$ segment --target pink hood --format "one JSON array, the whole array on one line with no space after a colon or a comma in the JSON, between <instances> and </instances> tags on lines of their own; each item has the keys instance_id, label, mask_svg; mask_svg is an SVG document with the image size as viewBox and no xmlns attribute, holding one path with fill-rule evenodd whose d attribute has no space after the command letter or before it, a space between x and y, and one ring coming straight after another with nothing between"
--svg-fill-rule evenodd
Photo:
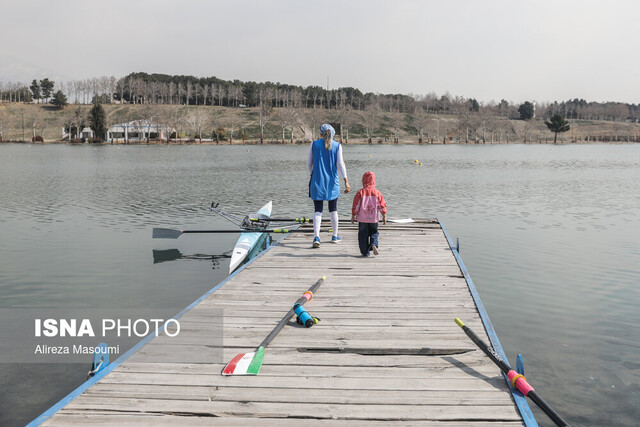
<instances>
[{"instance_id":1,"label":"pink hood","mask_svg":"<svg viewBox=\"0 0 640 427\"><path fill-rule=\"evenodd\" d=\"M362 183L364 188L371 187L375 187L375 175L374 173L369 171L370 172L365 172L362 179Z\"/></svg>"}]
</instances>

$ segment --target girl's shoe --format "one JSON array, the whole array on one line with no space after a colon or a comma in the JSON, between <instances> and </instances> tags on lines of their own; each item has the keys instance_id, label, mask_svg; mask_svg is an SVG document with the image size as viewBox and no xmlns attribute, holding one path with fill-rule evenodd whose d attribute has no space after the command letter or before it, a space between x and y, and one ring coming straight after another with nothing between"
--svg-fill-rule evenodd
<instances>
[{"instance_id":1,"label":"girl's shoe","mask_svg":"<svg viewBox=\"0 0 640 427\"><path fill-rule=\"evenodd\" d=\"M313 241L312 247L315 248L319 248L320 246L320 241L319 237L315 237Z\"/></svg>"},{"instance_id":2,"label":"girl's shoe","mask_svg":"<svg viewBox=\"0 0 640 427\"><path fill-rule=\"evenodd\" d=\"M331 242L334 243L339 243L341 240L340 236L332 236L332 238Z\"/></svg>"},{"instance_id":3,"label":"girl's shoe","mask_svg":"<svg viewBox=\"0 0 640 427\"><path fill-rule=\"evenodd\" d=\"M379 250L378 250L377 246L373 245L375 246L372 246L372 250L373 254L377 256L379 254Z\"/></svg>"}]
</instances>

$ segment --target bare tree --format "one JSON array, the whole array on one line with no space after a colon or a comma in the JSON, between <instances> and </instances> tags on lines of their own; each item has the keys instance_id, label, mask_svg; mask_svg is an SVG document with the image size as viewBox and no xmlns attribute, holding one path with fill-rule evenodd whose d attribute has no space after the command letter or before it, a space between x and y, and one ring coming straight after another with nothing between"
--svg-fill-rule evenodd
<instances>
[{"instance_id":1,"label":"bare tree","mask_svg":"<svg viewBox=\"0 0 640 427\"><path fill-rule=\"evenodd\" d=\"M273 108L272 109L272 104L270 99L265 99L265 93L261 88L259 92L258 121L260 129L260 144L263 144L264 140L264 129L266 124L270 121Z\"/></svg>"},{"instance_id":2,"label":"bare tree","mask_svg":"<svg viewBox=\"0 0 640 427\"><path fill-rule=\"evenodd\" d=\"M177 90L176 84L172 81L168 83L167 90L167 95L169 105L174 103L174 97L176 96Z\"/></svg>"},{"instance_id":3,"label":"bare tree","mask_svg":"<svg viewBox=\"0 0 640 427\"><path fill-rule=\"evenodd\" d=\"M238 99L240 95L242 92L242 86L238 84L233 84L235 85L230 85L229 90L229 98L233 97L234 101L234 107L238 107Z\"/></svg>"},{"instance_id":4,"label":"bare tree","mask_svg":"<svg viewBox=\"0 0 640 427\"><path fill-rule=\"evenodd\" d=\"M178 100L178 104L183 105L184 105L183 100L185 96L186 92L186 90L185 86L181 83L177 83L177 90Z\"/></svg>"},{"instance_id":5,"label":"bare tree","mask_svg":"<svg viewBox=\"0 0 640 427\"><path fill-rule=\"evenodd\" d=\"M471 113L472 112L462 110L458 116L457 123L457 129L461 135L460 140L464 140L465 144L469 142L470 138L475 141L477 140L476 136L477 134L476 130L477 126L477 119L476 115Z\"/></svg>"},{"instance_id":6,"label":"bare tree","mask_svg":"<svg viewBox=\"0 0 640 427\"><path fill-rule=\"evenodd\" d=\"M192 96L193 90L193 86L191 82L192 81L187 80L186 85L186 105L189 105Z\"/></svg>"},{"instance_id":7,"label":"bare tree","mask_svg":"<svg viewBox=\"0 0 640 427\"><path fill-rule=\"evenodd\" d=\"M217 86L215 83L211 83L209 90L210 89L211 103L212 107L215 103L215 101L217 94Z\"/></svg>"},{"instance_id":8,"label":"bare tree","mask_svg":"<svg viewBox=\"0 0 640 427\"><path fill-rule=\"evenodd\" d=\"M229 134L229 143L233 145L233 138L234 130L239 127L239 120L237 116L232 114L231 116L226 119L229 129L230 133Z\"/></svg>"},{"instance_id":9,"label":"bare tree","mask_svg":"<svg viewBox=\"0 0 640 427\"><path fill-rule=\"evenodd\" d=\"M185 108L178 104L172 106L165 110L164 114L164 122L168 124L172 128L175 130L175 137L177 141L180 135L179 131L183 126L185 122ZM167 136L167 142L169 144L170 134L168 131Z\"/></svg>"},{"instance_id":10,"label":"bare tree","mask_svg":"<svg viewBox=\"0 0 640 427\"><path fill-rule=\"evenodd\" d=\"M372 140L375 129L378 124L378 118L382 112L380 105L376 103L373 103L368 105L365 109L363 116L363 120L368 141L369 144L372 144Z\"/></svg>"},{"instance_id":11,"label":"bare tree","mask_svg":"<svg viewBox=\"0 0 640 427\"><path fill-rule=\"evenodd\" d=\"M341 91L342 99L334 113L334 118L339 124L339 133L341 138L341 142L343 142L343 136L344 138L344 142L348 144L348 129L354 118L353 114L351 111L351 106L345 102L346 96L343 91Z\"/></svg>"},{"instance_id":12,"label":"bare tree","mask_svg":"<svg viewBox=\"0 0 640 427\"><path fill-rule=\"evenodd\" d=\"M417 129L419 138L419 144L422 144L424 141L424 130L429 124L431 120L429 116L425 111L424 107L420 105L415 108L413 116L413 126Z\"/></svg>"},{"instance_id":13,"label":"bare tree","mask_svg":"<svg viewBox=\"0 0 640 427\"><path fill-rule=\"evenodd\" d=\"M81 133L85 123L88 111L87 111L80 106L78 106L73 112L70 122L73 128L75 128L75 139L80 138ZM71 139L73 129L70 129L70 137Z\"/></svg>"},{"instance_id":14,"label":"bare tree","mask_svg":"<svg viewBox=\"0 0 640 427\"><path fill-rule=\"evenodd\" d=\"M223 85L219 85L218 88L218 105L222 107L222 103L223 99L226 95L226 90L224 86Z\"/></svg>"},{"instance_id":15,"label":"bare tree","mask_svg":"<svg viewBox=\"0 0 640 427\"><path fill-rule=\"evenodd\" d=\"M80 80L76 80L72 82L74 94L74 98L75 98L74 102L75 104L79 104L79 95L81 92L81 87L82 83Z\"/></svg>"},{"instance_id":16,"label":"bare tree","mask_svg":"<svg viewBox=\"0 0 640 427\"><path fill-rule=\"evenodd\" d=\"M300 126L301 109L297 107L293 106L293 102L290 106L285 109L283 113L287 116L287 122L290 129L290 143L294 143L294 130L296 126Z\"/></svg>"},{"instance_id":17,"label":"bare tree","mask_svg":"<svg viewBox=\"0 0 640 427\"><path fill-rule=\"evenodd\" d=\"M216 139L216 143L219 144L220 140L220 135L219 130L221 126L223 114L221 109L217 108L213 108L209 115L208 121L215 134Z\"/></svg>"},{"instance_id":18,"label":"bare tree","mask_svg":"<svg viewBox=\"0 0 640 427\"><path fill-rule=\"evenodd\" d=\"M509 120L502 118L503 119L498 119L496 124L496 128L498 132L498 142L501 143L506 139L506 143L510 143L509 138L510 134L514 134L515 132L513 126Z\"/></svg>"},{"instance_id":19,"label":"bare tree","mask_svg":"<svg viewBox=\"0 0 640 427\"><path fill-rule=\"evenodd\" d=\"M28 109L24 115L24 121L26 127L31 129L32 133L32 141L35 141L36 137L36 132L39 128L41 123L44 119L42 111L39 106L36 110L36 108Z\"/></svg>"},{"instance_id":20,"label":"bare tree","mask_svg":"<svg viewBox=\"0 0 640 427\"><path fill-rule=\"evenodd\" d=\"M275 110L273 116L275 121L281 126L282 132L282 143L285 144L285 132L290 123L290 117L287 113L285 109L279 108Z\"/></svg>"},{"instance_id":21,"label":"bare tree","mask_svg":"<svg viewBox=\"0 0 640 427\"><path fill-rule=\"evenodd\" d=\"M0 142L1 142L7 139L9 131L9 117L8 113L5 112L4 109L0 109ZM2 92L2 88L0 86L0 92Z\"/></svg>"},{"instance_id":22,"label":"bare tree","mask_svg":"<svg viewBox=\"0 0 640 427\"><path fill-rule=\"evenodd\" d=\"M147 143L150 143L151 128L157 121L160 116L161 109L155 104L148 104L140 110L140 114L143 122L147 128ZM158 129L156 125L156 134Z\"/></svg>"},{"instance_id":23,"label":"bare tree","mask_svg":"<svg viewBox=\"0 0 640 427\"><path fill-rule=\"evenodd\" d=\"M202 133L204 129L205 124L208 118L205 109L199 108L191 108L187 116L187 123L189 127L190 131L192 137L197 137L202 144Z\"/></svg>"},{"instance_id":24,"label":"bare tree","mask_svg":"<svg viewBox=\"0 0 640 427\"><path fill-rule=\"evenodd\" d=\"M393 113L392 116L392 124L394 144L398 144L399 142L399 135L403 125L406 117L404 113L398 113Z\"/></svg>"},{"instance_id":25,"label":"bare tree","mask_svg":"<svg viewBox=\"0 0 640 427\"><path fill-rule=\"evenodd\" d=\"M303 117L304 121L309 124L311 131L311 141L315 140L315 132L319 130L320 125L326 121L326 117L327 113L325 109L309 109L305 111Z\"/></svg>"},{"instance_id":26,"label":"bare tree","mask_svg":"<svg viewBox=\"0 0 640 427\"><path fill-rule=\"evenodd\" d=\"M109 93L110 103L113 103L114 99L114 94L116 93L117 87L117 78L114 76L112 76L108 78L108 89Z\"/></svg>"},{"instance_id":27,"label":"bare tree","mask_svg":"<svg viewBox=\"0 0 640 427\"><path fill-rule=\"evenodd\" d=\"M198 90L202 99L203 100L202 105L206 105L209 92L207 89L207 87L203 85L198 85Z\"/></svg>"}]
</instances>

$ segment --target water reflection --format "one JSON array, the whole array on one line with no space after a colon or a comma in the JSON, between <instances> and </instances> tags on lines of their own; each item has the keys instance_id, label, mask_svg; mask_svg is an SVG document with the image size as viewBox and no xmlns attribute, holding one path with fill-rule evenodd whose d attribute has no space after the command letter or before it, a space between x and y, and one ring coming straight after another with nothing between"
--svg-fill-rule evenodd
<instances>
[{"instance_id":1,"label":"water reflection","mask_svg":"<svg viewBox=\"0 0 640 427\"><path fill-rule=\"evenodd\" d=\"M212 269L216 269L220 268L220 259L228 259L232 256L228 253L220 255L195 254L191 255L184 255L177 249L171 249L159 250L153 249L153 263L155 264L183 259L190 260L195 260L199 261L208 260L212 261Z\"/></svg>"}]
</instances>

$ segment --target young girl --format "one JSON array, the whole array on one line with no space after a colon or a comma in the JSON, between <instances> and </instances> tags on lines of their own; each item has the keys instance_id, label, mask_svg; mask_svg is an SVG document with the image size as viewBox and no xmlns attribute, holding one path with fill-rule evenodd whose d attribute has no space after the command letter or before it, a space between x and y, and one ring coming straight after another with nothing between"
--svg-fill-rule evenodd
<instances>
[{"instance_id":1,"label":"young girl","mask_svg":"<svg viewBox=\"0 0 640 427\"><path fill-rule=\"evenodd\" d=\"M358 239L360 250L363 256L368 256L371 250L377 256L379 252L378 237L378 230L379 212L382 213L383 224L386 224L387 207L383 196L375 187L375 176L373 172L366 172L362 177L363 187L356 194L353 201L351 222L353 223L357 220L359 224Z\"/></svg>"}]
</instances>

